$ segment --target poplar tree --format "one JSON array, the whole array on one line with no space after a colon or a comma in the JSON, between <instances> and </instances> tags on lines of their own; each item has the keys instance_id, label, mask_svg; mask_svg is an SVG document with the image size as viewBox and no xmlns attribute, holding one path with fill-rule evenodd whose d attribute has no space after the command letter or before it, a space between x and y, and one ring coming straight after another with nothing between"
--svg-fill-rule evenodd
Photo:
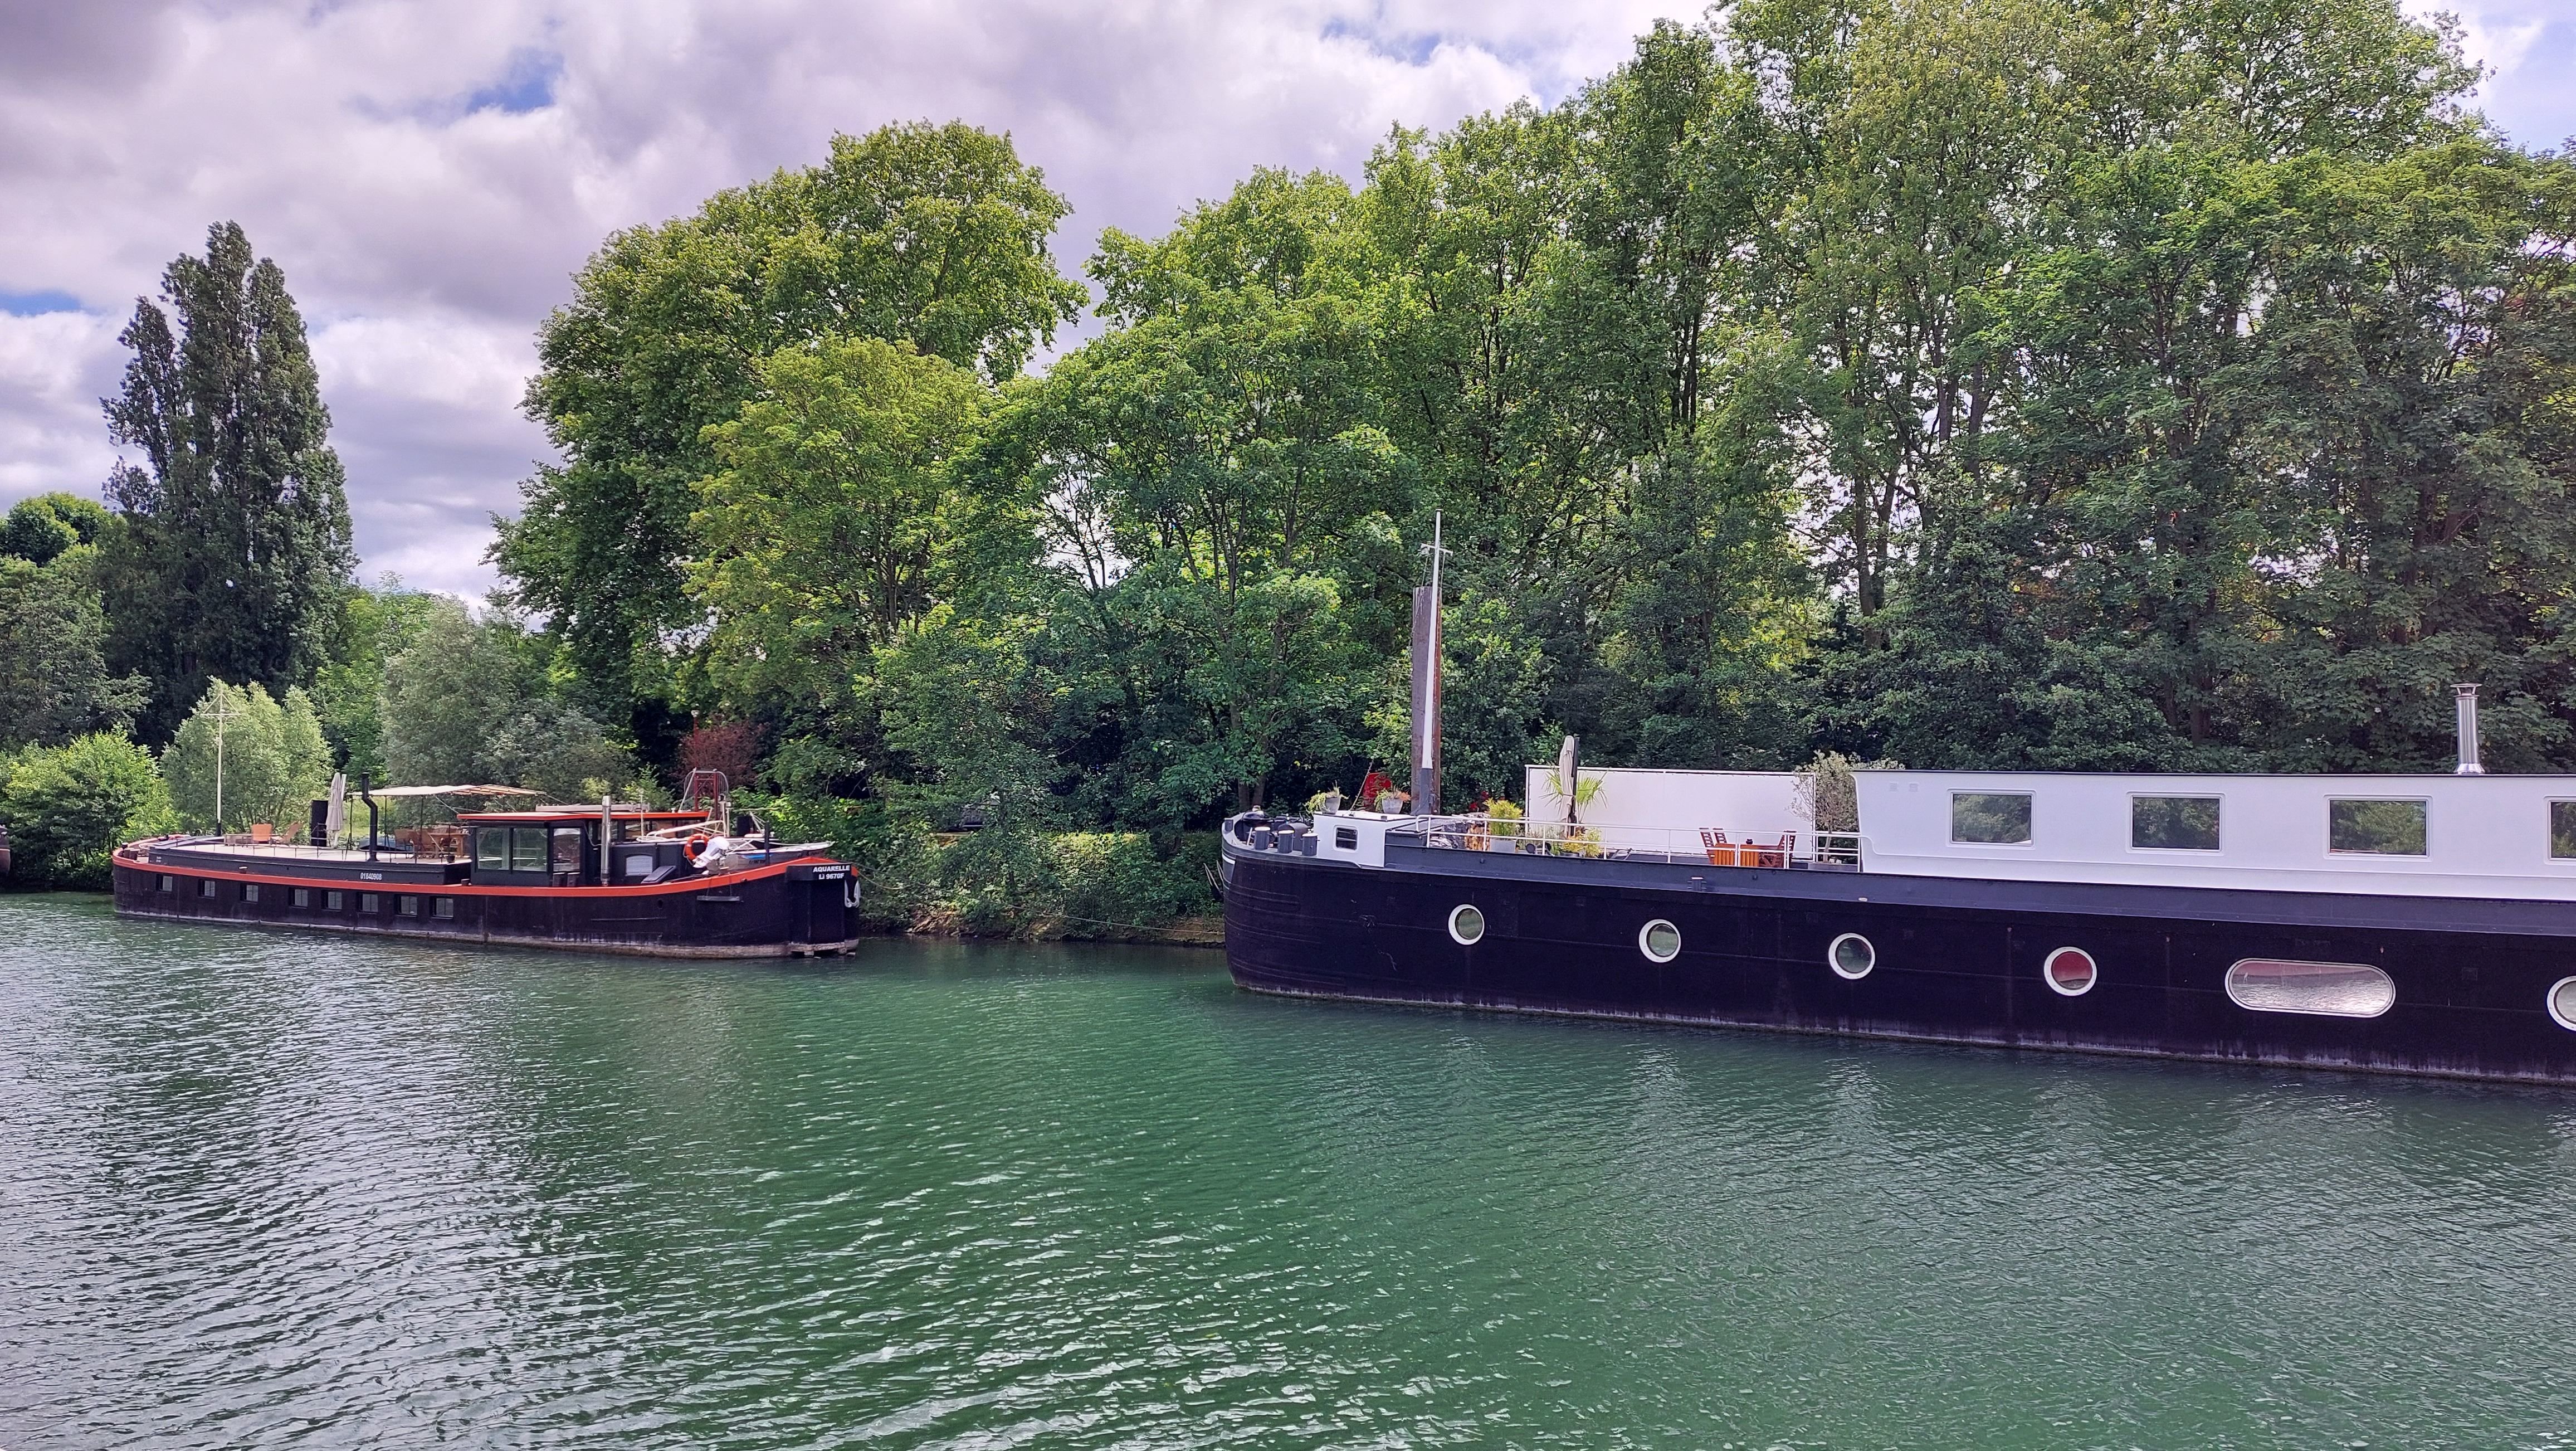
<instances>
[{"instance_id":1,"label":"poplar tree","mask_svg":"<svg viewBox=\"0 0 2576 1451\"><path fill-rule=\"evenodd\" d=\"M119 459L105 491L128 525L113 537L106 579L115 606L110 655L113 669L143 672L154 687L137 729L146 740L166 740L212 677L284 688L306 680L322 658L355 564L341 462L326 442L329 423L302 320L276 263L257 258L238 223L212 225L205 257L180 256L163 273L162 304L142 298L119 340L133 352L119 395L102 401L112 440L142 457Z\"/></svg>"}]
</instances>

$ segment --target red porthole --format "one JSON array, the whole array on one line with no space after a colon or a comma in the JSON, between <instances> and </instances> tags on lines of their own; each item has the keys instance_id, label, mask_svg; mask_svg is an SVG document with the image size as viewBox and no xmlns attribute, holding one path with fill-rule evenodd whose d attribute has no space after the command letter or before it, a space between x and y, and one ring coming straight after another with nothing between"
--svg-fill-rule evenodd
<instances>
[{"instance_id":1,"label":"red porthole","mask_svg":"<svg viewBox=\"0 0 2576 1451\"><path fill-rule=\"evenodd\" d=\"M2065 996L2079 996L2091 990L2098 980L2098 968L2090 954L2079 948L2062 947L2049 954L2043 966L2043 978L2054 991Z\"/></svg>"}]
</instances>

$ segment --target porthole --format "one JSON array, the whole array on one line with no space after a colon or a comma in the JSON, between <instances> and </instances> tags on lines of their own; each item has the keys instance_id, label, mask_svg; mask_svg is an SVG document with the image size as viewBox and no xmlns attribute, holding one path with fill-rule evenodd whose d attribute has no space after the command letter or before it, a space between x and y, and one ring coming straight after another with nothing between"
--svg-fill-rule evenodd
<instances>
[{"instance_id":1,"label":"porthole","mask_svg":"<svg viewBox=\"0 0 2576 1451\"><path fill-rule=\"evenodd\" d=\"M1486 927L1484 915L1480 909L1470 904L1462 904L1454 908L1448 919L1448 933L1460 945L1474 945L1484 935Z\"/></svg>"},{"instance_id":2,"label":"porthole","mask_svg":"<svg viewBox=\"0 0 2576 1451\"><path fill-rule=\"evenodd\" d=\"M2563 1028L2576 1032L2576 977L2566 977L2556 982L2549 991L2545 1001L2551 1017Z\"/></svg>"},{"instance_id":3,"label":"porthole","mask_svg":"<svg viewBox=\"0 0 2576 1451\"><path fill-rule=\"evenodd\" d=\"M2370 965L2246 958L2232 965L2225 978L2226 992L2239 1006L2255 1011L2374 1018L2389 1011L2397 999L2393 980L2382 970Z\"/></svg>"},{"instance_id":4,"label":"porthole","mask_svg":"<svg viewBox=\"0 0 2576 1451\"><path fill-rule=\"evenodd\" d=\"M1682 939L1678 928L1669 921L1657 919L1647 923L1640 929L1637 940L1639 951L1652 962L1669 963L1677 958L1681 949Z\"/></svg>"},{"instance_id":5,"label":"porthole","mask_svg":"<svg viewBox=\"0 0 2576 1451\"><path fill-rule=\"evenodd\" d=\"M2063 947L2050 953L2044 963L2042 976L2051 989L2064 996L2079 996L2091 990L2098 980L2098 970L2094 959L2081 948Z\"/></svg>"},{"instance_id":6,"label":"porthole","mask_svg":"<svg viewBox=\"0 0 2576 1451\"><path fill-rule=\"evenodd\" d=\"M1828 949L1827 962L1834 972L1846 979L1855 981L1864 978L1874 969L1876 952L1867 938L1855 933L1845 933L1834 939Z\"/></svg>"}]
</instances>

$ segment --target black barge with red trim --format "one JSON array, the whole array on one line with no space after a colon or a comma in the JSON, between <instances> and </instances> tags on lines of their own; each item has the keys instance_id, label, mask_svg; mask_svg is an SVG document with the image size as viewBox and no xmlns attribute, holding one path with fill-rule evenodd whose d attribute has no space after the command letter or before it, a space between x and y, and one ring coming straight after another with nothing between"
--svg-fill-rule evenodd
<instances>
[{"instance_id":1,"label":"black barge with red trim","mask_svg":"<svg viewBox=\"0 0 2576 1451\"><path fill-rule=\"evenodd\" d=\"M439 941L689 958L765 957L843 953L857 945L859 885L849 866L826 855L823 844L774 845L754 829L728 835L724 815L602 806L461 814L457 825L421 833L404 849L320 848L221 836L171 835L128 843L112 856L116 910L129 917L332 931Z\"/></svg>"}]
</instances>

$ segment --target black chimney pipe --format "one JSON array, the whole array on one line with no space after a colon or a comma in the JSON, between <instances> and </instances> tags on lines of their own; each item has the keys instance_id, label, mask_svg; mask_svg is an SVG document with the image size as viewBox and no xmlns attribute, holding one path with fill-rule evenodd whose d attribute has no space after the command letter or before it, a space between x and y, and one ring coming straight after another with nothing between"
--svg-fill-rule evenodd
<instances>
[{"instance_id":1,"label":"black chimney pipe","mask_svg":"<svg viewBox=\"0 0 2576 1451\"><path fill-rule=\"evenodd\" d=\"M369 793L369 780L367 774L362 772L359 779L359 794L366 804L368 813L368 835L367 860L373 862L377 860L378 816L378 807Z\"/></svg>"}]
</instances>

